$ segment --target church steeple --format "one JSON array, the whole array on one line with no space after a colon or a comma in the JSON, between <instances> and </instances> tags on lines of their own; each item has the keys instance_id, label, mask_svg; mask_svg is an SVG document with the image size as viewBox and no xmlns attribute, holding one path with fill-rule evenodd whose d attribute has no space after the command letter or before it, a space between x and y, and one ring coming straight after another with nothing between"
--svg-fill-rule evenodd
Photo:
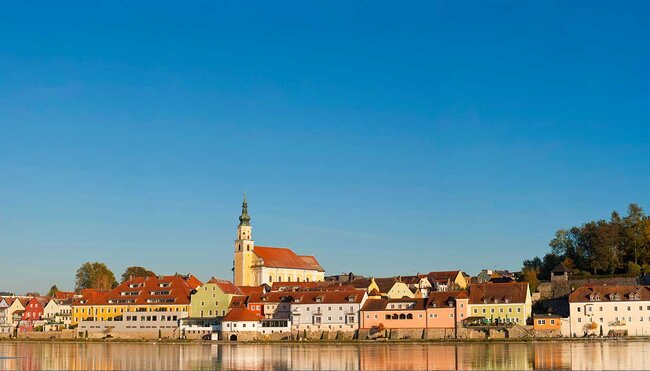
<instances>
[{"instance_id":1,"label":"church steeple","mask_svg":"<svg viewBox=\"0 0 650 371\"><path fill-rule=\"evenodd\" d=\"M247 202L246 195L244 192L244 196L242 206L242 213L239 218L240 221L239 226L250 226L250 217L248 214L248 207Z\"/></svg>"}]
</instances>

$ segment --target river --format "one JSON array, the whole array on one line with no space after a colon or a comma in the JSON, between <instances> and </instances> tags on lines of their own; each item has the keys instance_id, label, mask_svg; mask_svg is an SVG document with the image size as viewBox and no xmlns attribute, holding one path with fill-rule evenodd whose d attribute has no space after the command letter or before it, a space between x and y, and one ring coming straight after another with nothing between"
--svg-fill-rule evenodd
<instances>
[{"instance_id":1,"label":"river","mask_svg":"<svg viewBox=\"0 0 650 371\"><path fill-rule=\"evenodd\" d=\"M583 370L596 369L619 370L650 370L650 342L622 342L550 342L528 343L471 343L443 344L439 343L329 344L198 344L105 343L0 342L0 370L471 370L484 369L507 370Z\"/></svg>"}]
</instances>

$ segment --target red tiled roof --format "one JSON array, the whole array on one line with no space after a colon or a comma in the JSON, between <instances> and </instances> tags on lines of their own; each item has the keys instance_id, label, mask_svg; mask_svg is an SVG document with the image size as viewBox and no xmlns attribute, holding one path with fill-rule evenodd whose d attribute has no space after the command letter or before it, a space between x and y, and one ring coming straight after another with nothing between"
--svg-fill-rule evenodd
<instances>
[{"instance_id":1,"label":"red tiled roof","mask_svg":"<svg viewBox=\"0 0 650 371\"><path fill-rule=\"evenodd\" d=\"M509 283L493 283L475 284L470 286L469 299L469 304L482 304L488 302L493 303L497 300L502 303L506 301L506 300L511 303L524 303L526 299L528 291L528 283L524 282L511 282Z\"/></svg>"},{"instance_id":2,"label":"red tiled roof","mask_svg":"<svg viewBox=\"0 0 650 371\"><path fill-rule=\"evenodd\" d=\"M80 293L80 297L75 298L72 305L90 305L94 303L98 299L104 295L108 294L111 290L95 289L82 289Z\"/></svg>"},{"instance_id":3,"label":"red tiled roof","mask_svg":"<svg viewBox=\"0 0 650 371\"><path fill-rule=\"evenodd\" d=\"M56 293L55 291L53 298L58 299L70 299L74 297L75 293L76 292L58 291Z\"/></svg>"},{"instance_id":4,"label":"red tiled roof","mask_svg":"<svg viewBox=\"0 0 650 371\"><path fill-rule=\"evenodd\" d=\"M242 295L242 293L238 287L236 286L231 282L227 280L219 279L213 277L208 281L205 283L209 283L216 284L225 294L236 295Z\"/></svg>"},{"instance_id":5,"label":"red tiled roof","mask_svg":"<svg viewBox=\"0 0 650 371\"><path fill-rule=\"evenodd\" d=\"M95 305L154 305L158 304L163 305L185 305L190 304L190 295L193 289L191 284L192 280L188 280L186 277L176 275L172 276L165 276L135 277L122 283L116 288L104 294L97 297L88 304ZM121 293L130 293L124 295Z\"/></svg>"},{"instance_id":6,"label":"red tiled roof","mask_svg":"<svg viewBox=\"0 0 650 371\"><path fill-rule=\"evenodd\" d=\"M304 256L302 257L295 254L291 249L274 247L254 246L254 251L263 261L264 266L269 267L294 269L313 270L324 271L313 256Z\"/></svg>"},{"instance_id":7,"label":"red tiled roof","mask_svg":"<svg viewBox=\"0 0 650 371\"><path fill-rule=\"evenodd\" d=\"M278 303L284 301L291 301L294 299L292 298L299 294L296 292L274 291L275 292L263 293L259 294L255 293L249 296L248 303Z\"/></svg>"},{"instance_id":8,"label":"red tiled roof","mask_svg":"<svg viewBox=\"0 0 650 371\"><path fill-rule=\"evenodd\" d=\"M317 260L314 256L302 255L298 256L314 270L320 271L324 272L324 270L320 265Z\"/></svg>"},{"instance_id":9,"label":"red tiled roof","mask_svg":"<svg viewBox=\"0 0 650 371\"><path fill-rule=\"evenodd\" d=\"M233 296L229 305L230 308L237 307L245 307L248 299L248 296Z\"/></svg>"},{"instance_id":10,"label":"red tiled roof","mask_svg":"<svg viewBox=\"0 0 650 371\"><path fill-rule=\"evenodd\" d=\"M428 273L422 276L426 276L430 280L434 280L449 279L450 281L454 281L460 272L459 270L454 270L456 271L433 271Z\"/></svg>"},{"instance_id":11,"label":"red tiled roof","mask_svg":"<svg viewBox=\"0 0 650 371\"><path fill-rule=\"evenodd\" d=\"M188 276L183 276L183 278L192 289L195 289L203 284L200 280L193 275L191 274L186 275Z\"/></svg>"},{"instance_id":12,"label":"red tiled roof","mask_svg":"<svg viewBox=\"0 0 650 371\"><path fill-rule=\"evenodd\" d=\"M401 299L368 299L364 304L362 311L379 311L388 310L392 311L399 310L424 310L428 299L419 299L421 298L409 299L403 298ZM416 303L412 308L388 308L388 305L392 303L394 304L397 303L399 304L404 303Z\"/></svg>"},{"instance_id":13,"label":"red tiled roof","mask_svg":"<svg viewBox=\"0 0 650 371\"><path fill-rule=\"evenodd\" d=\"M578 287L574 292L569 295L569 303L581 302L602 301L600 302L621 301L630 301L630 294L639 293L639 301L650 301L650 286L606 285L596 285L590 286ZM618 294L619 301L615 299L612 294ZM590 295L594 294L594 300L591 300Z\"/></svg>"},{"instance_id":14,"label":"red tiled roof","mask_svg":"<svg viewBox=\"0 0 650 371\"><path fill-rule=\"evenodd\" d=\"M231 309L223 318L222 321L226 322L241 321L259 321L262 317L252 311L242 307L236 307Z\"/></svg>"},{"instance_id":15,"label":"red tiled roof","mask_svg":"<svg viewBox=\"0 0 650 371\"><path fill-rule=\"evenodd\" d=\"M264 287L260 286L238 286L238 288L244 296L245 295L251 295L256 293L261 295L264 291Z\"/></svg>"},{"instance_id":16,"label":"red tiled roof","mask_svg":"<svg viewBox=\"0 0 650 371\"><path fill-rule=\"evenodd\" d=\"M465 291L442 291L440 292L430 292L427 301L427 307L447 307L457 299L467 299L468 297Z\"/></svg>"},{"instance_id":17,"label":"red tiled roof","mask_svg":"<svg viewBox=\"0 0 650 371\"><path fill-rule=\"evenodd\" d=\"M304 291L291 293L294 300L294 304L302 304L325 303L323 304L360 303L363 299L366 291L354 290L349 291Z\"/></svg>"}]
</instances>

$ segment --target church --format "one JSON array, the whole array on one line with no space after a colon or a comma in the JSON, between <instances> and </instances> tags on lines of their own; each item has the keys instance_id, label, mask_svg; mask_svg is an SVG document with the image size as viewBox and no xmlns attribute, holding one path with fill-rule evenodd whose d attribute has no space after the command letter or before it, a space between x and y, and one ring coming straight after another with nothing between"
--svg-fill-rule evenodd
<instances>
[{"instance_id":1,"label":"church","mask_svg":"<svg viewBox=\"0 0 650 371\"><path fill-rule=\"evenodd\" d=\"M271 285L275 282L323 281L325 272L314 256L298 255L288 248L256 246L252 237L252 230L246 197L244 197L241 214L237 231L238 236L235 242L234 263L234 281L236 286L258 286L264 284Z\"/></svg>"}]
</instances>

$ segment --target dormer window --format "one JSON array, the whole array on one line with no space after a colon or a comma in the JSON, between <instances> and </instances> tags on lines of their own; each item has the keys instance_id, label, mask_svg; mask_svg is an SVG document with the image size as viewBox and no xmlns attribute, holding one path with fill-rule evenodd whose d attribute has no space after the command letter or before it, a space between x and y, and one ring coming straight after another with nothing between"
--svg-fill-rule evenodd
<instances>
[{"instance_id":1,"label":"dormer window","mask_svg":"<svg viewBox=\"0 0 650 371\"><path fill-rule=\"evenodd\" d=\"M601 301L601 297L599 293L594 293L590 294L590 301Z\"/></svg>"},{"instance_id":2,"label":"dormer window","mask_svg":"<svg viewBox=\"0 0 650 371\"><path fill-rule=\"evenodd\" d=\"M510 302L509 298L505 298L504 301L505 303L509 303Z\"/></svg>"},{"instance_id":3,"label":"dormer window","mask_svg":"<svg viewBox=\"0 0 650 371\"><path fill-rule=\"evenodd\" d=\"M499 303L499 299L498 298L494 298L494 303Z\"/></svg>"},{"instance_id":4,"label":"dormer window","mask_svg":"<svg viewBox=\"0 0 650 371\"><path fill-rule=\"evenodd\" d=\"M315 300L317 302L322 302L322 297L316 297Z\"/></svg>"}]
</instances>

